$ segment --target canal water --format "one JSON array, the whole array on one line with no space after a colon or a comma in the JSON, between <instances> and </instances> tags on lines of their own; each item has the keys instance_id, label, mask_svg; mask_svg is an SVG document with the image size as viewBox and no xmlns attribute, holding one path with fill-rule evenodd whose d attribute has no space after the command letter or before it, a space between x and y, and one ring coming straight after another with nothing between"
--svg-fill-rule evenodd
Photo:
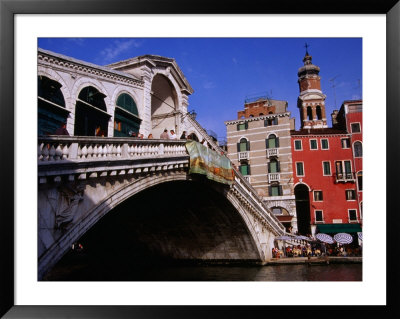
<instances>
[{"instance_id":1,"label":"canal water","mask_svg":"<svg viewBox=\"0 0 400 319\"><path fill-rule=\"evenodd\" d=\"M65 258L59 263L45 276L44 280L53 281L362 281L362 263L348 264L313 264L269 265L265 266L245 265L180 265L156 264L138 265L119 263L93 261L85 258Z\"/></svg>"}]
</instances>

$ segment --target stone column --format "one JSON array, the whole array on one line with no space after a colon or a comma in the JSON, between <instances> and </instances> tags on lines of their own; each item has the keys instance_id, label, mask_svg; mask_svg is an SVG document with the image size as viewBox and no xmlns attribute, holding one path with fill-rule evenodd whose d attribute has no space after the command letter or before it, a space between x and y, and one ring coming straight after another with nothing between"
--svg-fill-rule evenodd
<instances>
[{"instance_id":1,"label":"stone column","mask_svg":"<svg viewBox=\"0 0 400 319\"><path fill-rule=\"evenodd\" d=\"M145 66L144 65L141 69L141 75L143 82L144 80L143 95L143 116L142 121L140 127L140 132L146 136L152 131L151 108L151 95L152 75L152 71L149 67Z\"/></svg>"},{"instance_id":2,"label":"stone column","mask_svg":"<svg viewBox=\"0 0 400 319\"><path fill-rule=\"evenodd\" d=\"M316 112L316 106L312 105L314 106L311 106L312 114L312 120L316 120L317 119Z\"/></svg>"}]
</instances>

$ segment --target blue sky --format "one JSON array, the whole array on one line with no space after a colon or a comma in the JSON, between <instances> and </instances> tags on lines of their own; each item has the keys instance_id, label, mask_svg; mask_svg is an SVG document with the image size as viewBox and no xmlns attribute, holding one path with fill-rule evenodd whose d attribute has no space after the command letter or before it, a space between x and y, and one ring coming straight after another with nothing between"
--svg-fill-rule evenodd
<instances>
[{"instance_id":1,"label":"blue sky","mask_svg":"<svg viewBox=\"0 0 400 319\"><path fill-rule=\"evenodd\" d=\"M327 96L326 105L328 124L331 125L330 115L334 109L338 109L344 100L362 98L362 38L356 38L39 38L38 47L100 65L103 65L141 55L152 54L174 58L195 91L189 98L189 110L196 110L197 119L204 128L214 131L220 139L226 137L226 129L224 121L237 119L237 111L243 110L246 96L268 94L271 98L288 101L288 109L296 120L296 129L299 129L299 111L297 107L297 98L299 91L297 80L297 69L303 65L302 60L305 54L305 42L309 44L309 53L313 58L313 64L320 66L321 88ZM335 90L331 87L334 82Z\"/></svg>"}]
</instances>

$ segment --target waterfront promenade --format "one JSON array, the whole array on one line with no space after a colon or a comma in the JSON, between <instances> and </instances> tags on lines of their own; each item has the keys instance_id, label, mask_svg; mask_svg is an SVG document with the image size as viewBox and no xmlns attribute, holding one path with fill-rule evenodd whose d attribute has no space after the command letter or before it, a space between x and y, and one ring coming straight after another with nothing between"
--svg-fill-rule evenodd
<instances>
[{"instance_id":1,"label":"waterfront promenade","mask_svg":"<svg viewBox=\"0 0 400 319\"><path fill-rule=\"evenodd\" d=\"M327 264L356 263L362 263L362 257L350 257L324 256L319 257L309 257L311 258L305 257L273 258L267 261L264 265L272 265L293 264Z\"/></svg>"}]
</instances>

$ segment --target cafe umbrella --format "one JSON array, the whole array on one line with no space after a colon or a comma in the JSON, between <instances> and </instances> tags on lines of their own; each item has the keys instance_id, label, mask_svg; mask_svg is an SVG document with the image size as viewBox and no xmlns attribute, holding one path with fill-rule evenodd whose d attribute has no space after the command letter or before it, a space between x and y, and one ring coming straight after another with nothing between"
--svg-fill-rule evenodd
<instances>
[{"instance_id":1,"label":"cafe umbrella","mask_svg":"<svg viewBox=\"0 0 400 319\"><path fill-rule=\"evenodd\" d=\"M349 244L353 241L353 237L349 234L345 233L338 233L334 235L334 239L337 243L344 244Z\"/></svg>"},{"instance_id":2,"label":"cafe umbrella","mask_svg":"<svg viewBox=\"0 0 400 319\"><path fill-rule=\"evenodd\" d=\"M324 233L319 233L315 235L316 238L322 242L330 244L333 244L335 242L333 238L329 235Z\"/></svg>"}]
</instances>

